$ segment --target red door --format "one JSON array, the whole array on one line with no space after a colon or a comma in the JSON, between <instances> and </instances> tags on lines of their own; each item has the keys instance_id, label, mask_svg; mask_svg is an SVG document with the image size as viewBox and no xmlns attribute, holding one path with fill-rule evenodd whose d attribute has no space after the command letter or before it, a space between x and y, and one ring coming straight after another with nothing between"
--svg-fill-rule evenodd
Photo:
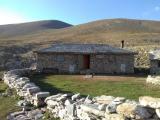
<instances>
[{"instance_id":1,"label":"red door","mask_svg":"<svg viewBox=\"0 0 160 120\"><path fill-rule=\"evenodd\" d=\"M83 58L83 63L84 69L89 69L90 67L90 55L84 55Z\"/></svg>"}]
</instances>

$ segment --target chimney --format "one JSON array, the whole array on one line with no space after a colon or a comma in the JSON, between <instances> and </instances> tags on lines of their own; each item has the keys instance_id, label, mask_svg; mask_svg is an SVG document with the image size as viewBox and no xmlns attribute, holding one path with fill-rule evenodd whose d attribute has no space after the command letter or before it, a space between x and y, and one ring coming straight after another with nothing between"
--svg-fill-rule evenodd
<instances>
[{"instance_id":1,"label":"chimney","mask_svg":"<svg viewBox=\"0 0 160 120\"><path fill-rule=\"evenodd\" d=\"M121 43L121 48L124 48L124 40L122 40Z\"/></svg>"}]
</instances>

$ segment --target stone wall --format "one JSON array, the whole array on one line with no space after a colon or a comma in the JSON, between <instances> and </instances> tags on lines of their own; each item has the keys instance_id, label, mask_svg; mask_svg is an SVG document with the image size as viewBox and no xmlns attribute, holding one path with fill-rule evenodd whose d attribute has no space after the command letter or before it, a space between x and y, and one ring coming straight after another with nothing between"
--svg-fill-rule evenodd
<instances>
[{"instance_id":1,"label":"stone wall","mask_svg":"<svg viewBox=\"0 0 160 120\"><path fill-rule=\"evenodd\" d=\"M117 74L123 73L121 74L128 73L134 73L134 55L91 55L91 71L93 71L95 73L110 73L115 74L119 73Z\"/></svg>"},{"instance_id":2,"label":"stone wall","mask_svg":"<svg viewBox=\"0 0 160 120\"><path fill-rule=\"evenodd\" d=\"M3 78L5 83L11 88L14 88L17 92L18 95L23 97L24 101L21 103L25 106L30 103L31 104L41 107L45 103L47 104L47 108L51 115L56 118L60 118L62 120L159 120L160 118L160 98L155 98L147 96L140 97L138 101L130 100L123 97L116 97L103 95L101 96L94 97L86 96L88 97L81 96L78 92L77 94L69 93L60 93L56 95L49 96L49 92L41 92L40 88L30 81L29 78L22 76L26 76L29 74L33 74L34 72L33 70L29 69L20 69L18 70L13 70L5 73ZM8 117L9 120L25 120L23 119L32 120L39 120L43 118L43 113L41 108L41 111L36 110L32 110L29 112L24 110L19 112L11 113Z\"/></svg>"},{"instance_id":3,"label":"stone wall","mask_svg":"<svg viewBox=\"0 0 160 120\"><path fill-rule=\"evenodd\" d=\"M37 71L30 69L15 69L17 70L12 70L5 73L4 74L3 78L4 82L5 83L10 87L8 88L15 89L17 94L17 95L24 99L22 100L20 100L17 104L18 106L23 107L23 110L21 111L16 112L12 113L7 116L7 120L38 120L42 119L43 115L43 110L37 109L30 109L31 104L32 105L37 106L41 106L45 105L44 99L49 96L49 92L42 92L40 88L38 86L31 82L29 78L23 76L27 76L31 74L33 74ZM31 110L28 110L29 109Z\"/></svg>"},{"instance_id":4,"label":"stone wall","mask_svg":"<svg viewBox=\"0 0 160 120\"><path fill-rule=\"evenodd\" d=\"M118 74L123 73L121 74L128 73L134 73L134 55L90 55L90 72L95 73L105 73ZM66 55L62 54L38 54L37 57L37 67L38 69L49 68L54 68L61 73L79 73L84 70L83 67L83 55L76 55L70 54ZM62 59L58 61L57 58L63 57Z\"/></svg>"},{"instance_id":5,"label":"stone wall","mask_svg":"<svg viewBox=\"0 0 160 120\"><path fill-rule=\"evenodd\" d=\"M146 80L146 83L158 86L160 85L160 76L153 76L149 75Z\"/></svg>"}]
</instances>

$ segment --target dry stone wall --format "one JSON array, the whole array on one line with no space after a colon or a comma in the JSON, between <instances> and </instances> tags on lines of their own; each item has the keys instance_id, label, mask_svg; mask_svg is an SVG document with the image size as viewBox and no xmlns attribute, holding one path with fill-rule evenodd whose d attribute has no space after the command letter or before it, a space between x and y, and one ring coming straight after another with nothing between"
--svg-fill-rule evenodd
<instances>
[{"instance_id":1,"label":"dry stone wall","mask_svg":"<svg viewBox=\"0 0 160 120\"><path fill-rule=\"evenodd\" d=\"M44 118L43 114L45 110L43 109L47 108L50 113L53 117L58 118L62 120L160 120L160 98L155 98L147 96L139 97L139 101L129 100L123 97L116 97L103 95L101 96L93 97L93 98L89 96L85 97L81 96L80 93L75 94L69 93L60 93L56 95L49 95L49 92L42 92L40 88L30 81L28 77L23 77L34 72L33 70L29 69L18 69L20 70L15 70L9 71L5 73L3 78L5 83L11 88L17 89L16 90L18 95L24 97L24 101L19 101L19 104L21 104L24 106L28 104L32 104L40 107L46 103L46 106L35 110L32 110L28 112L25 111L25 106L23 110L23 111L11 113L8 117L9 120L37 120L42 119Z\"/></svg>"},{"instance_id":2,"label":"dry stone wall","mask_svg":"<svg viewBox=\"0 0 160 120\"><path fill-rule=\"evenodd\" d=\"M160 76L153 76L149 75L146 80L146 84L147 83L155 85L160 85Z\"/></svg>"}]
</instances>

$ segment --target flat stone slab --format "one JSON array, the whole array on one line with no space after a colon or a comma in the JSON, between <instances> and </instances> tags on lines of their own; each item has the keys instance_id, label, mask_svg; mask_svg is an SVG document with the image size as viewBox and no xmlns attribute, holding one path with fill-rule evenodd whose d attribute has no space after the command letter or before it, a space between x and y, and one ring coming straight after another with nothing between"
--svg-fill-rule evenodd
<instances>
[{"instance_id":1,"label":"flat stone slab","mask_svg":"<svg viewBox=\"0 0 160 120\"><path fill-rule=\"evenodd\" d=\"M140 105L152 108L157 109L159 109L160 107L160 98L155 98L148 96L142 96L144 97L139 97L139 101Z\"/></svg>"}]
</instances>

